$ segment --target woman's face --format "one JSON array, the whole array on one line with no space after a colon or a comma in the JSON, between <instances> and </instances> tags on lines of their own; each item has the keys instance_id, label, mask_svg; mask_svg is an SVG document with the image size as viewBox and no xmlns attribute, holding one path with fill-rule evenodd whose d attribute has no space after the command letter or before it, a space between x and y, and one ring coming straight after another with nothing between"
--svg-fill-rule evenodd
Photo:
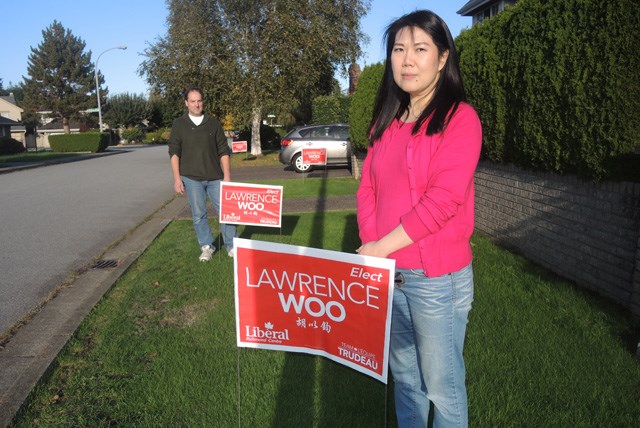
<instances>
[{"instance_id":1,"label":"woman's face","mask_svg":"<svg viewBox=\"0 0 640 428\"><path fill-rule=\"evenodd\" d=\"M391 55L391 62L394 79L398 86L412 97L420 97L424 96L428 99L432 96L441 71L445 64L448 56L448 51L443 52L440 56L432 37L422 29L415 27L404 27L397 33Z\"/></svg>"}]
</instances>

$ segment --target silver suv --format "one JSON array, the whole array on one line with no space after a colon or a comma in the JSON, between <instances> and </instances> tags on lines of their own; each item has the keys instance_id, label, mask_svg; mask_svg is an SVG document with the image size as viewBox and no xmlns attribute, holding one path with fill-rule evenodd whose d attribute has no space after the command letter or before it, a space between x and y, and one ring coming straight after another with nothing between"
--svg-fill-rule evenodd
<instances>
[{"instance_id":1,"label":"silver suv","mask_svg":"<svg viewBox=\"0 0 640 428\"><path fill-rule=\"evenodd\" d=\"M281 148L279 154L279 161L284 164L291 165L295 171L300 173L309 171L312 166L303 163L302 156L302 148L325 148L327 156L327 165L349 165L351 157L351 146L349 136L349 125L345 124L326 124L324 125L309 125L296 128L283 137L281 141Z\"/></svg>"}]
</instances>

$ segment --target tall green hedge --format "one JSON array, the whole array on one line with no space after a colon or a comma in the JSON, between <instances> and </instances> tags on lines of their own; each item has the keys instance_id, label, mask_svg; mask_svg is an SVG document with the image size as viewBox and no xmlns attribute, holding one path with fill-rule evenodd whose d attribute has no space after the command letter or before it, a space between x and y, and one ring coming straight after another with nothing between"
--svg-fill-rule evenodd
<instances>
[{"instance_id":1,"label":"tall green hedge","mask_svg":"<svg viewBox=\"0 0 640 428\"><path fill-rule=\"evenodd\" d=\"M522 0L515 5L482 24L462 32L456 40L464 80L469 100L476 108L482 121L484 133L483 156L495 161L510 162L526 167L564 173L576 173L582 176L598 179L609 177L616 164L611 160L632 152L640 136L640 56L637 51L640 44L640 9L635 0Z\"/></svg>"},{"instance_id":2,"label":"tall green hedge","mask_svg":"<svg viewBox=\"0 0 640 428\"><path fill-rule=\"evenodd\" d=\"M107 147L109 143L109 133L89 132L84 133L53 135L49 136L49 141L52 151L57 152L90 152L94 153L104 151Z\"/></svg>"},{"instance_id":3,"label":"tall green hedge","mask_svg":"<svg viewBox=\"0 0 640 428\"><path fill-rule=\"evenodd\" d=\"M369 142L368 137L369 127L371 122L373 110L378 89L381 82L384 71L384 63L377 63L365 67L360 75L357 88L352 98L349 114L350 132L350 138L352 146L354 150L366 150Z\"/></svg>"},{"instance_id":4,"label":"tall green hedge","mask_svg":"<svg viewBox=\"0 0 640 428\"><path fill-rule=\"evenodd\" d=\"M340 123L348 123L349 119L349 108L351 97L349 96L319 96L314 99L312 105L312 121L317 124Z\"/></svg>"}]
</instances>

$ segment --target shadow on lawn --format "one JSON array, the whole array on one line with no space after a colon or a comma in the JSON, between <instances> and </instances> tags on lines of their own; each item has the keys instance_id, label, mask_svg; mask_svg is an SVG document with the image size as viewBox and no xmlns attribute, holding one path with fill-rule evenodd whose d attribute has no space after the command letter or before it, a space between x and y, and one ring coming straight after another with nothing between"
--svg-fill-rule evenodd
<instances>
[{"instance_id":1,"label":"shadow on lawn","mask_svg":"<svg viewBox=\"0 0 640 428\"><path fill-rule=\"evenodd\" d=\"M313 398L314 384L316 380L315 371L315 365L316 359L308 358L290 353L286 353L282 374L282 380L277 400L273 428L278 428L294 422L293 426L304 422L308 423L313 420ZM322 248L324 235L325 199L327 192L326 179L323 179L319 190L318 201L312 223L310 237L307 246L314 248ZM293 401L289 399L291 395L291 391L295 391L297 400ZM290 421L289 417L295 417L296 421Z\"/></svg>"},{"instance_id":2,"label":"shadow on lawn","mask_svg":"<svg viewBox=\"0 0 640 428\"><path fill-rule=\"evenodd\" d=\"M282 228L275 228L256 226L245 226L239 237L246 239L253 239L253 235L278 235L291 237L298 224L300 217L299 215L282 215Z\"/></svg>"}]
</instances>

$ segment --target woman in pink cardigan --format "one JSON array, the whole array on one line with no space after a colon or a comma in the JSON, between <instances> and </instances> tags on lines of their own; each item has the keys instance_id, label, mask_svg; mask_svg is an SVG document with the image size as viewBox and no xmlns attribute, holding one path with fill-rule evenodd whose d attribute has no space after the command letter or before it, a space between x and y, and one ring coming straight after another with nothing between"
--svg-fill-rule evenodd
<instances>
[{"instance_id":1,"label":"woman in pink cardigan","mask_svg":"<svg viewBox=\"0 0 640 428\"><path fill-rule=\"evenodd\" d=\"M370 127L370 144L357 194L357 215L362 246L357 250L359 254L395 259L396 263L396 286L394 291L389 362L393 377L396 411L399 427L427 427L430 402L434 405L434 427L467 426L468 417L463 350L467 321L473 298L473 279L470 240L474 226L474 196L473 179L480 153L482 136L481 125L475 110L466 102L454 43L446 24L431 11L416 11L393 21L386 30L386 64Z\"/></svg>"}]
</instances>

